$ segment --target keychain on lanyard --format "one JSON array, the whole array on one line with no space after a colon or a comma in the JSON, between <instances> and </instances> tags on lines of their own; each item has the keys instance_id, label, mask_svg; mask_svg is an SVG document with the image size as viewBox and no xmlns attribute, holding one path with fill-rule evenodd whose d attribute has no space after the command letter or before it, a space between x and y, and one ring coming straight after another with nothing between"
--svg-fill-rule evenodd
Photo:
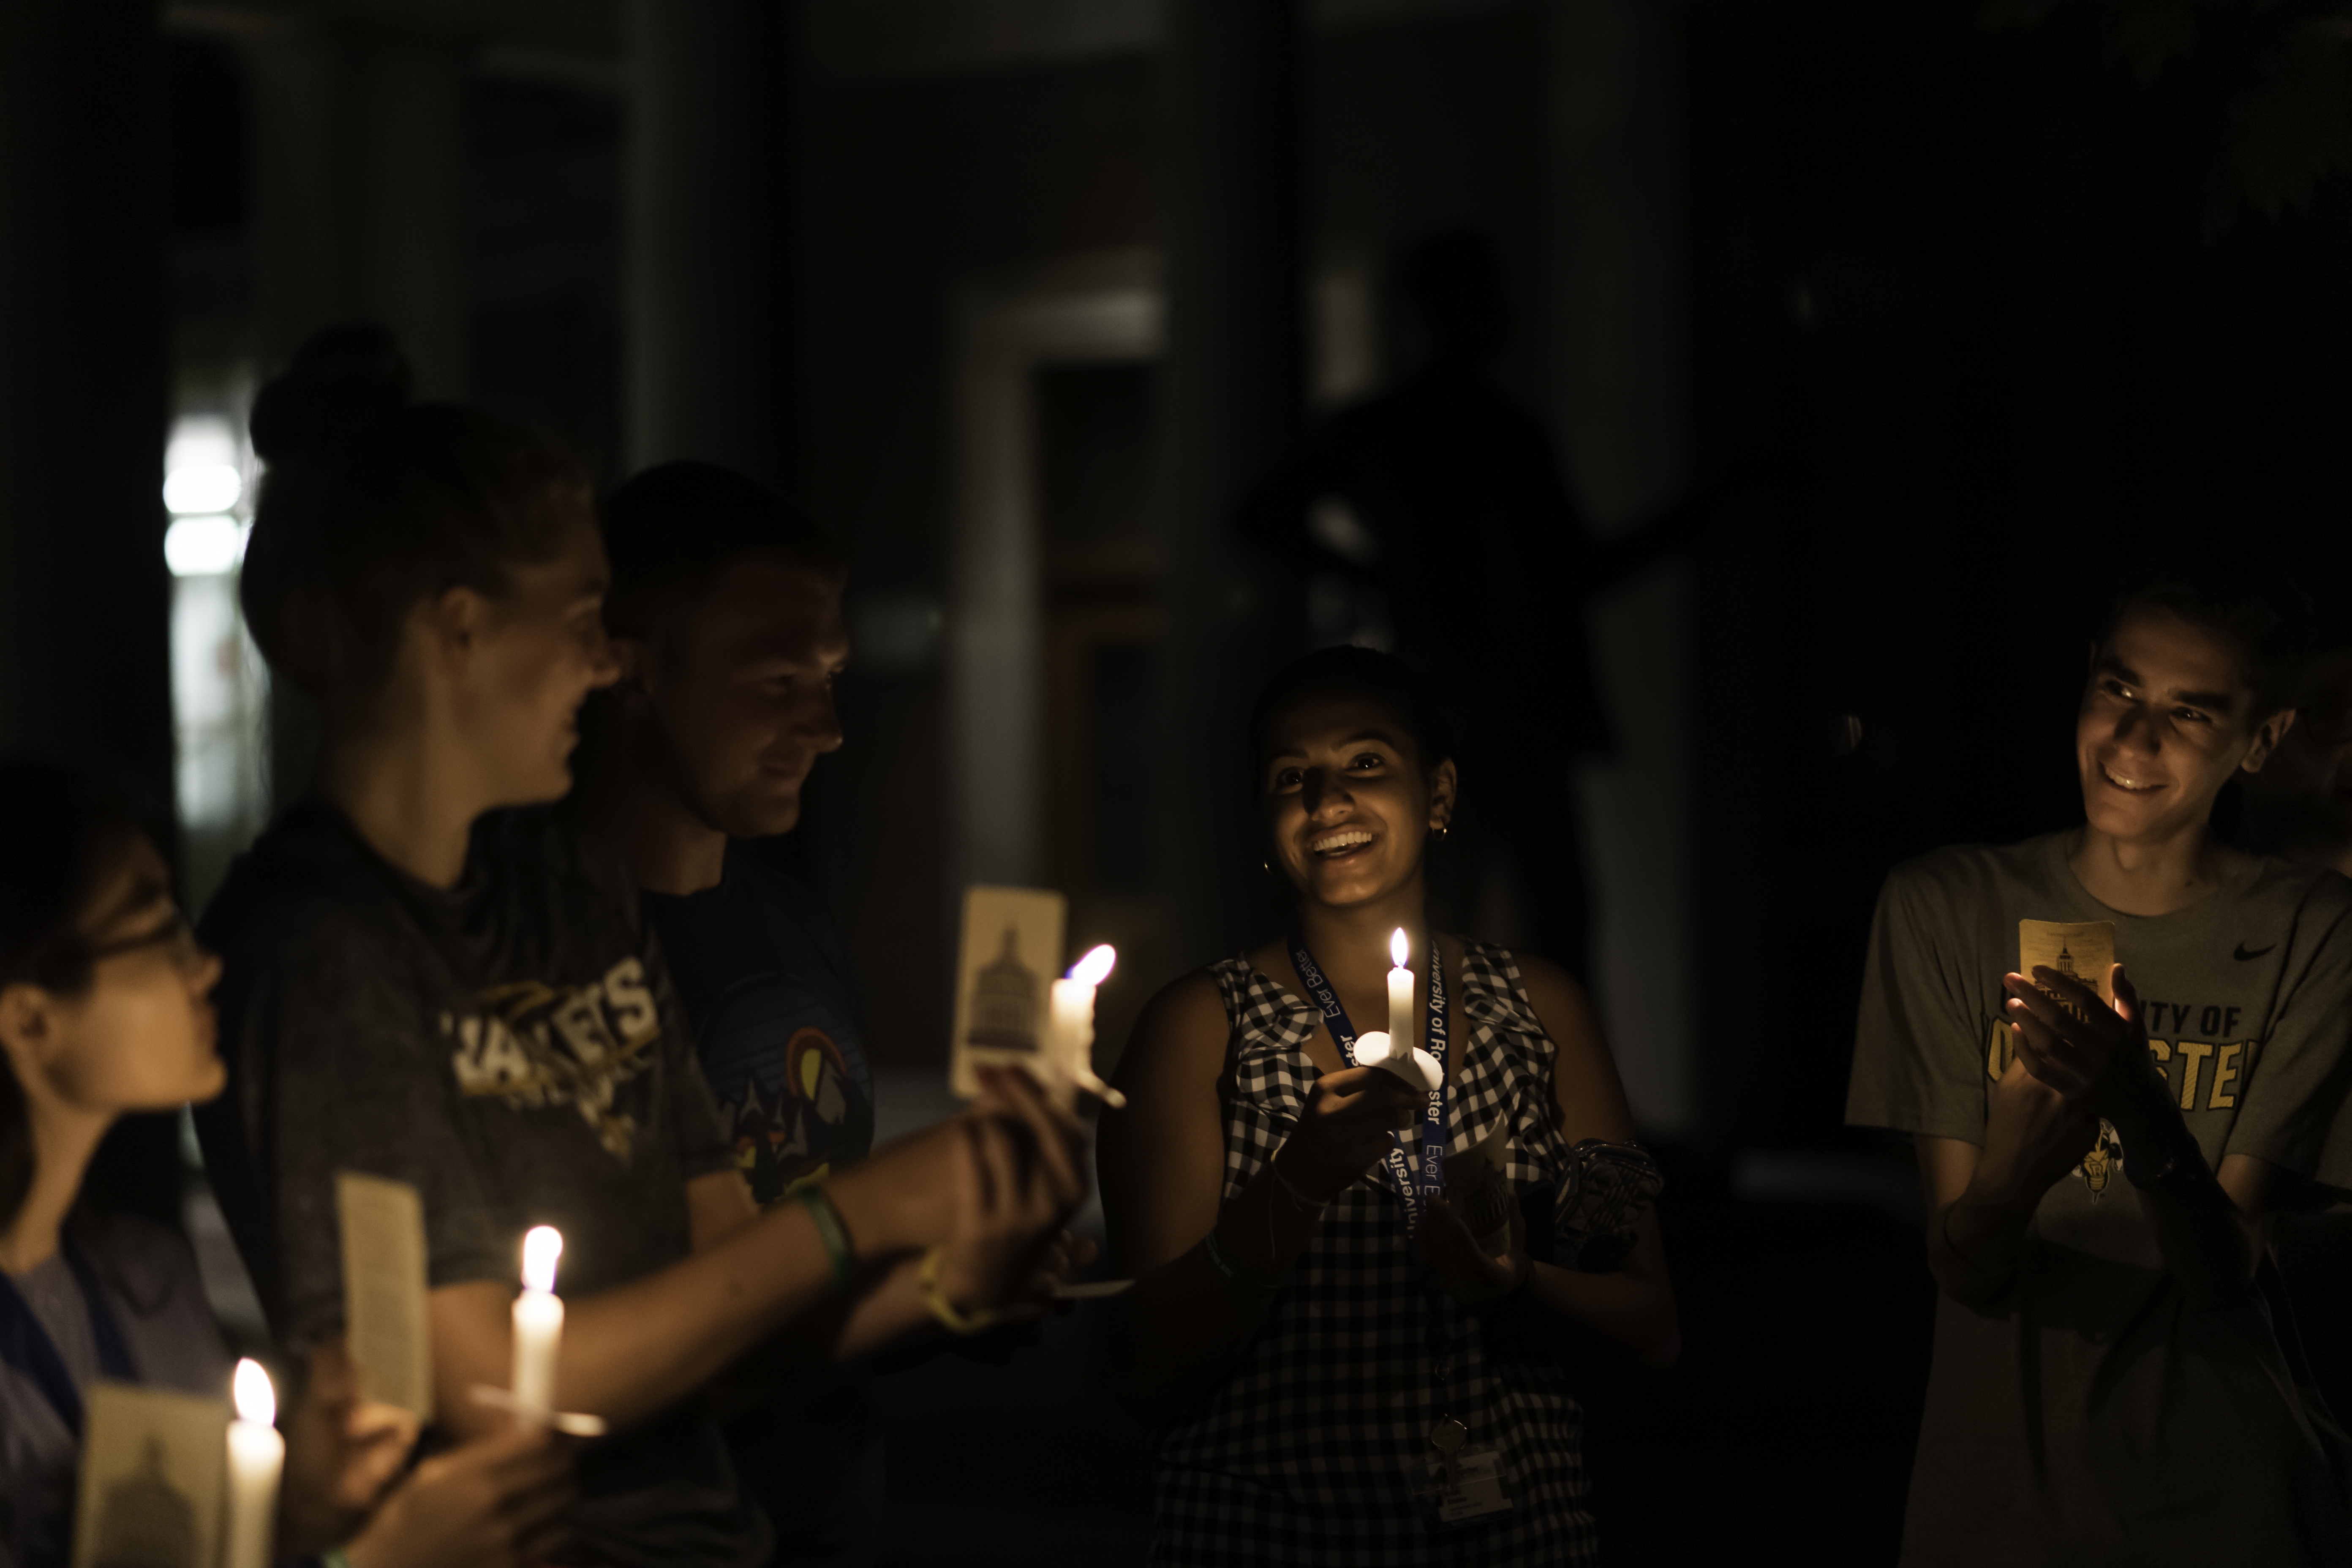
<instances>
[{"instance_id":1,"label":"keychain on lanyard","mask_svg":"<svg viewBox=\"0 0 2352 1568\"><path fill-rule=\"evenodd\" d=\"M1438 1086L1425 1092L1419 1140L1420 1167L1417 1175L1409 1169L1402 1142L1393 1142L1382 1163L1389 1184L1404 1204L1408 1234L1415 1236L1429 1201L1444 1196L1447 1128L1448 1004L1441 963L1429 963L1424 1047L1438 1068ZM1294 931L1290 938L1291 957L1300 978L1317 1004L1345 1063L1351 1068L1359 1065L1356 1051L1357 1035L1334 988L1313 958L1300 931Z\"/></svg>"}]
</instances>

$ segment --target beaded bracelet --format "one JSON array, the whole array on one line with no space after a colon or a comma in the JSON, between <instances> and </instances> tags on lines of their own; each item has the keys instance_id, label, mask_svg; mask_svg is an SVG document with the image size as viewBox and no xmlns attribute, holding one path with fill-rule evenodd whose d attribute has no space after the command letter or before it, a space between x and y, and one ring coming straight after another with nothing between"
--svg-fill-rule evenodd
<instances>
[{"instance_id":1,"label":"beaded bracelet","mask_svg":"<svg viewBox=\"0 0 2352 1568\"><path fill-rule=\"evenodd\" d=\"M793 1194L806 1211L814 1225L827 1258L836 1289L848 1287L855 1276L855 1253L836 1207L821 1185L812 1185Z\"/></svg>"},{"instance_id":2,"label":"beaded bracelet","mask_svg":"<svg viewBox=\"0 0 2352 1568\"><path fill-rule=\"evenodd\" d=\"M922 1300L930 1315L952 1333L970 1336L995 1325L1002 1314L992 1308L976 1308L967 1311L957 1309L940 1286L939 1274L947 1249L936 1245L926 1254L919 1273Z\"/></svg>"}]
</instances>

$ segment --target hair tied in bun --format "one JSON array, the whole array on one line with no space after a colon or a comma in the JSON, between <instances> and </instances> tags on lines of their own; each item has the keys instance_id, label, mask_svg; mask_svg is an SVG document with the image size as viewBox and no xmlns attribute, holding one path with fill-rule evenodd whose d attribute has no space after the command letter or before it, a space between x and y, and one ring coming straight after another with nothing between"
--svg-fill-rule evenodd
<instances>
[{"instance_id":1,"label":"hair tied in bun","mask_svg":"<svg viewBox=\"0 0 2352 1568\"><path fill-rule=\"evenodd\" d=\"M336 445L356 430L397 413L410 400L411 373L393 336L374 324L352 324L322 330L302 343L287 370L265 385L254 403L249 426L255 452L265 461L277 465Z\"/></svg>"}]
</instances>

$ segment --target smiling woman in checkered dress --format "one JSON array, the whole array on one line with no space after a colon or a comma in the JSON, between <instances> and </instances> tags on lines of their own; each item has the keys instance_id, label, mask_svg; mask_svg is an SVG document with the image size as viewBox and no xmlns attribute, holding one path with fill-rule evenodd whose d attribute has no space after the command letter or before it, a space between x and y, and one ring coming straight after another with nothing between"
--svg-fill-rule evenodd
<instances>
[{"instance_id":1,"label":"smiling woman in checkered dress","mask_svg":"<svg viewBox=\"0 0 2352 1568\"><path fill-rule=\"evenodd\" d=\"M1515 1194L1507 1243L1480 1244L1453 1208L1433 1203L1415 1236L1382 1165L1398 1131L1418 1125L1421 1094L1379 1068L1349 1068L1284 939L1177 980L1154 999L1118 1068L1132 1109L1104 1120L1099 1165L1113 1252L1139 1283L1113 1310L1115 1383L1132 1407L1160 1427L1153 1563L1542 1564L1591 1563L1597 1550L1580 1458L1580 1382L1664 1368L1677 1353L1676 1317L1654 1217L1643 1215L1621 1267L1601 1274L1535 1261L1550 1218L1543 1193L1572 1183L1579 1141L1631 1137L1621 1084L1580 988L1557 968L1487 943L1435 935L1450 1009L1448 1142L1460 1154L1500 1131ZM1437 717L1403 665L1363 649L1328 649L1277 676L1252 718L1252 752L1270 870L1297 891L1296 931L1358 1028L1385 1026L1389 933L1406 930L1427 1000L1423 847L1454 812L1457 782ZM1438 1518L1443 1477L1454 1481L1450 1521ZM1531 1247L1519 1207L1536 1211L1539 1240Z\"/></svg>"}]
</instances>

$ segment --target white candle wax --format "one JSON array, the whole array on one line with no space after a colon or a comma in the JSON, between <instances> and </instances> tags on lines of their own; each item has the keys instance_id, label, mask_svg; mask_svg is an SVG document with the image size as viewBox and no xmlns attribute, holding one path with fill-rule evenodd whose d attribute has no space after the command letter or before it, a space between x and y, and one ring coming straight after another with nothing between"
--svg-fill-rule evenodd
<instances>
[{"instance_id":1,"label":"white candle wax","mask_svg":"<svg viewBox=\"0 0 2352 1568\"><path fill-rule=\"evenodd\" d=\"M1125 1098L1097 1076L1091 1064L1095 1035L1095 1002L1097 989L1117 962L1115 950L1108 945L1097 945L1074 964L1066 978L1055 980L1051 986L1047 1064L1049 1071L1062 1082L1093 1092L1114 1108L1124 1108Z\"/></svg>"},{"instance_id":2,"label":"white candle wax","mask_svg":"<svg viewBox=\"0 0 2352 1568\"><path fill-rule=\"evenodd\" d=\"M249 1358L238 1363L233 1389L239 1417L230 1425L226 1436L229 1489L223 1568L268 1568L272 1556L276 1509L286 1449L282 1436L274 1429L275 1394L265 1370Z\"/></svg>"},{"instance_id":3,"label":"white candle wax","mask_svg":"<svg viewBox=\"0 0 2352 1568\"><path fill-rule=\"evenodd\" d=\"M1387 976L1389 1016L1389 1034L1392 1041L1410 1043L1417 1038L1413 1024L1414 994L1414 974L1406 965L1409 952L1405 932L1399 927L1391 938L1391 951L1394 965ZM1402 1054L1402 1047L1391 1047Z\"/></svg>"},{"instance_id":4,"label":"white candle wax","mask_svg":"<svg viewBox=\"0 0 2352 1568\"><path fill-rule=\"evenodd\" d=\"M544 1426L554 1408L555 1377L564 1318L563 1302L552 1293L556 1262L562 1247L561 1234L548 1226L534 1227L524 1239L523 1289L512 1307L513 1361L510 1389L516 1422L526 1426Z\"/></svg>"},{"instance_id":5,"label":"white candle wax","mask_svg":"<svg viewBox=\"0 0 2352 1568\"><path fill-rule=\"evenodd\" d=\"M1080 1081L1090 1068L1094 1030L1095 985L1080 980L1065 978L1053 981L1051 987L1051 1048L1048 1054L1053 1069L1067 1082Z\"/></svg>"}]
</instances>

